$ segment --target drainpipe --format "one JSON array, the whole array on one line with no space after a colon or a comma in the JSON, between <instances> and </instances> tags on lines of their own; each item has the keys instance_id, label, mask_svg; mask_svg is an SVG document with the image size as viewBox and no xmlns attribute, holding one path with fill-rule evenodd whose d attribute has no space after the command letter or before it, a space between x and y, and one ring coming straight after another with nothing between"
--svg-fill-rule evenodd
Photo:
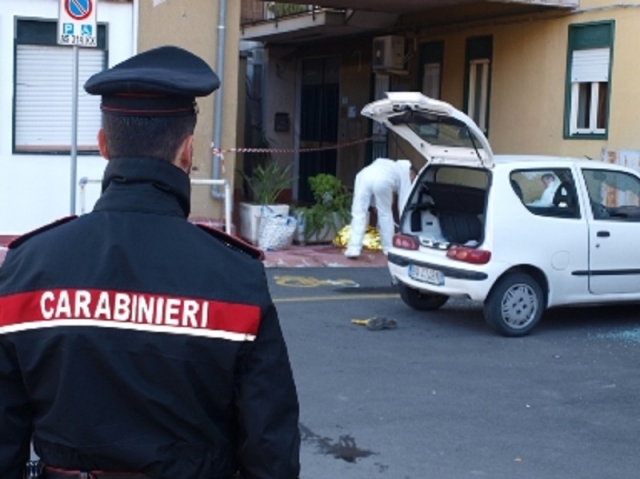
<instances>
[{"instance_id":1,"label":"drainpipe","mask_svg":"<svg viewBox=\"0 0 640 479\"><path fill-rule=\"evenodd\" d=\"M225 29L225 25L227 5L227 0L219 0L218 35L217 43L216 72L221 80L221 84L215 101L213 143L215 148L221 148L222 124L222 110L223 104L224 74L225 50L225 42L226 38ZM212 180L221 180L221 157L213 153L212 162ZM211 188L211 194L214 199L221 199L225 198L225 194L221 189L221 184L214 184Z\"/></svg>"},{"instance_id":2,"label":"drainpipe","mask_svg":"<svg viewBox=\"0 0 640 479\"><path fill-rule=\"evenodd\" d=\"M136 54L138 50L139 23L139 0L133 0L132 35L132 55Z\"/></svg>"}]
</instances>

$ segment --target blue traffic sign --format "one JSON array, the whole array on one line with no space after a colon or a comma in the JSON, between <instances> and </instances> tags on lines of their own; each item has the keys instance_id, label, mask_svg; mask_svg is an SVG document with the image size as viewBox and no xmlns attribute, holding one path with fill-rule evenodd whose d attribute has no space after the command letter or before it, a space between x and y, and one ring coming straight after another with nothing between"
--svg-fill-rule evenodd
<instances>
[{"instance_id":1,"label":"blue traffic sign","mask_svg":"<svg viewBox=\"0 0 640 479\"><path fill-rule=\"evenodd\" d=\"M63 34L69 35L73 35L74 33L74 24L72 23L64 23L63 26Z\"/></svg>"}]
</instances>

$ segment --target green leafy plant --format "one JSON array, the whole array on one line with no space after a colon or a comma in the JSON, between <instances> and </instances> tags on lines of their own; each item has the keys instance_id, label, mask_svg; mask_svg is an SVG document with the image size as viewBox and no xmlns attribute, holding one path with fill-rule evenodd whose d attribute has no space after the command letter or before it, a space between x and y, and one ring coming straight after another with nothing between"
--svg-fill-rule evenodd
<instances>
[{"instance_id":1,"label":"green leafy plant","mask_svg":"<svg viewBox=\"0 0 640 479\"><path fill-rule=\"evenodd\" d=\"M314 205L307 207L296 208L304 220L304 238L307 242L311 237L324 231L331 236L335 235L341 227L349 221L350 214L351 194L338 178L330 174L323 173L310 177L308 181L314 198Z\"/></svg>"},{"instance_id":2,"label":"green leafy plant","mask_svg":"<svg viewBox=\"0 0 640 479\"><path fill-rule=\"evenodd\" d=\"M267 7L268 9L276 18L301 13L306 11L307 7L304 5L287 3L275 2L268 2Z\"/></svg>"},{"instance_id":3,"label":"green leafy plant","mask_svg":"<svg viewBox=\"0 0 640 479\"><path fill-rule=\"evenodd\" d=\"M242 171L238 171L246 182L251 193L252 201L258 204L275 204L279 195L287 188L291 186L293 179L290 174L292 164L282 167L275 161L269 161L266 166L260 165L255 166L250 175Z\"/></svg>"}]
</instances>

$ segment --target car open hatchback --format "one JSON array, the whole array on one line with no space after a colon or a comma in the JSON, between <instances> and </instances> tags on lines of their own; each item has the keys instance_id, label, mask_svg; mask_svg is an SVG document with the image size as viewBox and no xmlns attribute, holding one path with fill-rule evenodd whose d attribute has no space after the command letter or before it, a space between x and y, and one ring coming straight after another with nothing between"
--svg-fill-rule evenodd
<instances>
[{"instance_id":1,"label":"car open hatchback","mask_svg":"<svg viewBox=\"0 0 640 479\"><path fill-rule=\"evenodd\" d=\"M426 162L415 181L400 219L399 229L388 255L388 268L405 304L419 310L434 310L445 304L449 297L463 297L482 302L486 322L505 336L526 336L536 325L547 308L563 305L580 305L640 301L640 255L634 254L640 231L640 177L634 169L587 159L545 156L494 155L486 137L469 117L450 105L415 92L393 92L363 108L362 114L381 123L411 144Z\"/></svg>"}]
</instances>

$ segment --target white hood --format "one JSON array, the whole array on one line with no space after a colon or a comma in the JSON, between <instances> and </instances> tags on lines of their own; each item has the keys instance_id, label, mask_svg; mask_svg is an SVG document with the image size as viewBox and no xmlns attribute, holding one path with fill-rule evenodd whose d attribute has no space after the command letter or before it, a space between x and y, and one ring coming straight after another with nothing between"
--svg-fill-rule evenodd
<instances>
[{"instance_id":1,"label":"white hood","mask_svg":"<svg viewBox=\"0 0 640 479\"><path fill-rule=\"evenodd\" d=\"M493 154L487 139L471 118L447 103L427 97L418 92L387 92L387 98L370 103L363 108L361 114L381 123L406 140L431 163L451 163L478 166L489 168L493 167Z\"/></svg>"}]
</instances>

